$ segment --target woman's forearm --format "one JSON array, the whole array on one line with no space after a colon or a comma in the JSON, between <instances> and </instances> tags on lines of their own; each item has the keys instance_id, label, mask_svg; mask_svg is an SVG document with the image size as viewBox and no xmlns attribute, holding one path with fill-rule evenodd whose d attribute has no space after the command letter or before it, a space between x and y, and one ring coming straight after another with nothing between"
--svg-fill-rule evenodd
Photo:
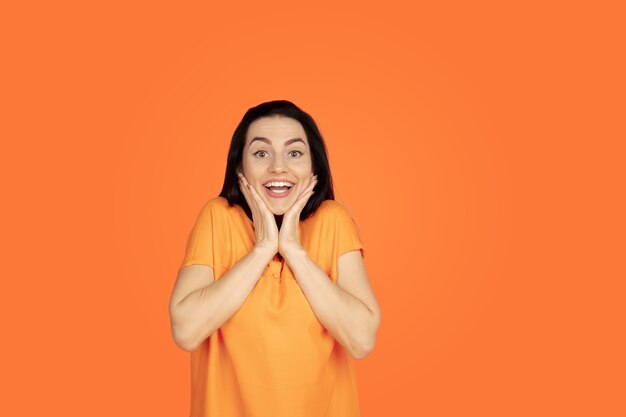
<instances>
[{"instance_id":1,"label":"woman's forearm","mask_svg":"<svg viewBox=\"0 0 626 417\"><path fill-rule=\"evenodd\" d=\"M332 282L327 275L308 255L304 249L299 248L290 251L285 257L296 279L319 321L340 344L356 359L360 359L366 356L373 349L377 328L375 313L368 308L363 302Z\"/></svg>"},{"instance_id":2,"label":"woman's forearm","mask_svg":"<svg viewBox=\"0 0 626 417\"><path fill-rule=\"evenodd\" d=\"M173 327L182 348L189 352L193 350L238 311L260 278L267 265L273 256L268 251L255 247L226 273L216 281L192 292L172 307L171 312Z\"/></svg>"}]
</instances>

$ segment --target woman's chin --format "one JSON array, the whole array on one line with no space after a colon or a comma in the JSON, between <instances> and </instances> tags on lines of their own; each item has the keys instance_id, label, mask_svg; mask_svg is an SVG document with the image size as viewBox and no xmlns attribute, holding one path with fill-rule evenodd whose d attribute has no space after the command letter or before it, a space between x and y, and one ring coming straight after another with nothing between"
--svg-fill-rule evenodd
<instances>
[{"instance_id":1,"label":"woman's chin","mask_svg":"<svg viewBox=\"0 0 626 417\"><path fill-rule=\"evenodd\" d=\"M289 207L288 208L289 205L286 199L279 199L282 201L278 202L272 201L274 199L270 198L266 198L265 201L266 205L268 208L274 215L279 216L283 215L288 211Z\"/></svg>"},{"instance_id":2,"label":"woman's chin","mask_svg":"<svg viewBox=\"0 0 626 417\"><path fill-rule=\"evenodd\" d=\"M288 209L279 209L271 208L270 211L276 216L281 216L285 214L287 210Z\"/></svg>"}]
</instances>

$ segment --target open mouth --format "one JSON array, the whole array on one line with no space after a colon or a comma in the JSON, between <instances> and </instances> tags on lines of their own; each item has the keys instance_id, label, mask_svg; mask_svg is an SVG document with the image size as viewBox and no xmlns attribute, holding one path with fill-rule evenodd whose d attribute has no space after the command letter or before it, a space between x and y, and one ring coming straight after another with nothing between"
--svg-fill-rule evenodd
<instances>
[{"instance_id":1,"label":"open mouth","mask_svg":"<svg viewBox=\"0 0 626 417\"><path fill-rule=\"evenodd\" d=\"M265 188L276 193L282 193L286 192L292 188L294 186L284 186L274 187L265 186Z\"/></svg>"},{"instance_id":2,"label":"open mouth","mask_svg":"<svg viewBox=\"0 0 626 417\"><path fill-rule=\"evenodd\" d=\"M283 197L289 194L291 190L294 186L293 184L283 183L277 184L272 182L272 184L264 186L267 191L268 195L275 197Z\"/></svg>"}]
</instances>

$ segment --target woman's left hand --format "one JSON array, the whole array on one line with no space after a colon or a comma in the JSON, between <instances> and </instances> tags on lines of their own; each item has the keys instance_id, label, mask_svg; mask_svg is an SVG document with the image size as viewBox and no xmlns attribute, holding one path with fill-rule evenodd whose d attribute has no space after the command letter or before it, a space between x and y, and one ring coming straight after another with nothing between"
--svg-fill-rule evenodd
<instances>
[{"instance_id":1,"label":"woman's left hand","mask_svg":"<svg viewBox=\"0 0 626 417\"><path fill-rule=\"evenodd\" d=\"M299 234L300 213L313 193L314 193L314 187L317 182L317 175L312 175L310 182L305 189L294 203L283 216L282 224L279 231L278 244L279 252L283 258L286 258L286 252L294 248L302 248L300 241Z\"/></svg>"}]
</instances>

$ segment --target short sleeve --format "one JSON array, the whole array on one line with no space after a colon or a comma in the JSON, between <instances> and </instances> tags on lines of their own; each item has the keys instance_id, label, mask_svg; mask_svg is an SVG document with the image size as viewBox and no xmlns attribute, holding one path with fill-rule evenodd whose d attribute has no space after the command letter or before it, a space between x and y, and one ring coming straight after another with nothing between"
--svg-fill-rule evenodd
<instances>
[{"instance_id":1,"label":"short sleeve","mask_svg":"<svg viewBox=\"0 0 626 417\"><path fill-rule=\"evenodd\" d=\"M359 249L361 252L362 257L364 257L365 253L364 247L357 224L353 219L349 212L343 206L338 206L336 217L336 232L335 234L336 238L337 258L346 253L347 252Z\"/></svg>"},{"instance_id":2,"label":"short sleeve","mask_svg":"<svg viewBox=\"0 0 626 417\"><path fill-rule=\"evenodd\" d=\"M215 234L214 225L214 217L213 215L214 205L209 202L202 207L188 238L184 257L179 269L192 264L200 264L207 265L215 269L214 254L214 238Z\"/></svg>"}]
</instances>

